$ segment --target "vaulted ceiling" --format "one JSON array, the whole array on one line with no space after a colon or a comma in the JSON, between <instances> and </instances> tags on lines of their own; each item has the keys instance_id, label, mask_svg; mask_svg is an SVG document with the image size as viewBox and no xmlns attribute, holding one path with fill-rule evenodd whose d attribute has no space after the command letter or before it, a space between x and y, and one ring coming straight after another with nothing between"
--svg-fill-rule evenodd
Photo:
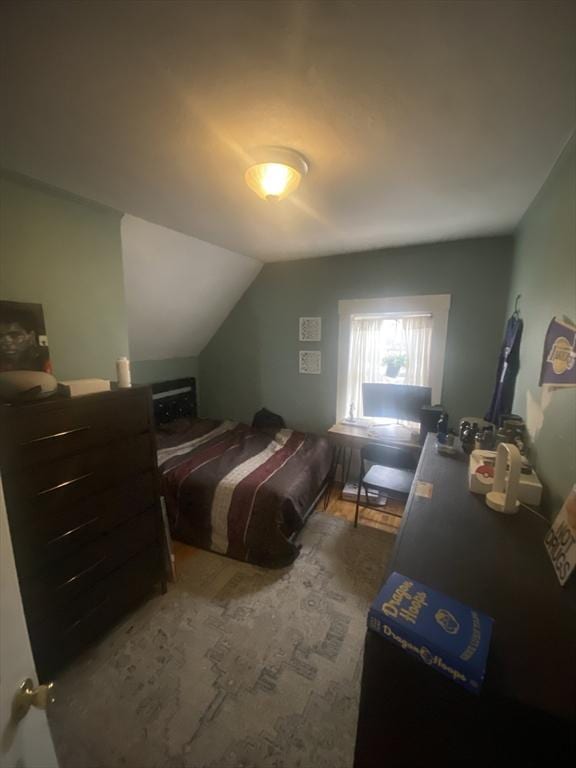
<instances>
[{"instance_id":1,"label":"vaulted ceiling","mask_svg":"<svg viewBox=\"0 0 576 768\"><path fill-rule=\"evenodd\" d=\"M514 227L540 187L575 124L576 3L557 1L350 2L148 1L18 2L2 2L1 162L9 168L153 222L262 260L308 257L395 244L508 231ZM260 200L246 187L242 176L252 148L264 145L289 146L301 152L310 162L310 174L294 197L275 205Z\"/></svg>"},{"instance_id":2,"label":"vaulted ceiling","mask_svg":"<svg viewBox=\"0 0 576 768\"><path fill-rule=\"evenodd\" d=\"M156 360L199 355L243 293L260 271L262 264L256 260L126 214L122 221L122 251L130 353L133 360Z\"/></svg>"}]
</instances>

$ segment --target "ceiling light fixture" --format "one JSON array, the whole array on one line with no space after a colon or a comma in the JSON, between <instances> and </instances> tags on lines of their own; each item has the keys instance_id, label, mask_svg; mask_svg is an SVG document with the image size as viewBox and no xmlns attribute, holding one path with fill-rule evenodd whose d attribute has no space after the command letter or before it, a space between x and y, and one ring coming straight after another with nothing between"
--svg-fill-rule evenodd
<instances>
[{"instance_id":1,"label":"ceiling light fixture","mask_svg":"<svg viewBox=\"0 0 576 768\"><path fill-rule=\"evenodd\" d=\"M308 172L308 165L305 159L298 153L292 150L278 147L267 147L252 152L254 163L247 168L245 175L246 184L261 198L270 201L280 201L296 190L300 184L301 180Z\"/></svg>"}]
</instances>

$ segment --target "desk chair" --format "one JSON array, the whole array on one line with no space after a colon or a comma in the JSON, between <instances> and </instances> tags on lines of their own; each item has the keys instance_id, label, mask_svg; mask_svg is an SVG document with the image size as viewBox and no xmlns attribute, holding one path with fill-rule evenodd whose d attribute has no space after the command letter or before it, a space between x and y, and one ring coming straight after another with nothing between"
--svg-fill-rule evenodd
<instances>
[{"instance_id":1,"label":"desk chair","mask_svg":"<svg viewBox=\"0 0 576 768\"><path fill-rule=\"evenodd\" d=\"M380 507L376 507L370 504L368 493L370 490L385 493L387 497L403 500L407 500L414 477L417 464L417 458L411 450L399 447L377 444L367 444L360 449L360 474L358 484L354 527L358 525L361 492L364 490L366 501L365 507L389 514L397 514L387 512ZM366 471L367 462L373 465Z\"/></svg>"}]
</instances>

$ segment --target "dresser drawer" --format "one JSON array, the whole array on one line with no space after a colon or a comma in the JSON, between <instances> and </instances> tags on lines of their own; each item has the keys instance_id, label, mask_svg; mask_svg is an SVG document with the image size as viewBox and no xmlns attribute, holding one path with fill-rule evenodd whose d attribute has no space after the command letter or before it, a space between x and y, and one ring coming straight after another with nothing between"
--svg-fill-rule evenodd
<instances>
[{"instance_id":1,"label":"dresser drawer","mask_svg":"<svg viewBox=\"0 0 576 768\"><path fill-rule=\"evenodd\" d=\"M46 567L33 576L21 579L20 584L28 621L33 623L40 620L52 611L65 604L116 569L139 552L158 541L159 531L159 518L156 510L150 510L128 521L80 548L72 554Z\"/></svg>"},{"instance_id":2,"label":"dresser drawer","mask_svg":"<svg viewBox=\"0 0 576 768\"><path fill-rule=\"evenodd\" d=\"M57 459L90 448L143 432L150 429L150 411L148 390L142 388L67 399L63 398L16 407L4 407L1 412L2 440L0 444L0 461L5 469L15 469Z\"/></svg>"},{"instance_id":3,"label":"dresser drawer","mask_svg":"<svg viewBox=\"0 0 576 768\"><path fill-rule=\"evenodd\" d=\"M67 661L104 632L127 611L138 603L160 579L162 566L159 550L153 546L142 551L115 571L63 607L53 610L44 622L29 624L29 628L37 669L41 681L45 681Z\"/></svg>"},{"instance_id":4,"label":"dresser drawer","mask_svg":"<svg viewBox=\"0 0 576 768\"><path fill-rule=\"evenodd\" d=\"M75 503L39 517L33 524L26 526L15 526L13 530L13 541L20 577L25 578L34 574L51 562L68 556L81 547L146 510L157 508L156 476L153 471L131 477L116 486L96 495L81 499Z\"/></svg>"},{"instance_id":5,"label":"dresser drawer","mask_svg":"<svg viewBox=\"0 0 576 768\"><path fill-rule=\"evenodd\" d=\"M94 448L80 454L71 455L55 461L7 474L3 479L11 526L15 528L22 525L29 525L42 517L55 515L76 504L82 499L118 484L131 476L155 469L155 460L153 435L146 433L137 437L113 443L103 448Z\"/></svg>"}]
</instances>

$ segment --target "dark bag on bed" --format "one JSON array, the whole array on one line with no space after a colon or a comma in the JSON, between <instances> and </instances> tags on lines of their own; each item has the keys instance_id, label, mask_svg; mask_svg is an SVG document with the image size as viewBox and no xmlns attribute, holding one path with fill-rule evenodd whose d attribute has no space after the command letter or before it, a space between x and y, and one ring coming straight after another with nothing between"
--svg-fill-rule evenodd
<instances>
[{"instance_id":1,"label":"dark bag on bed","mask_svg":"<svg viewBox=\"0 0 576 768\"><path fill-rule=\"evenodd\" d=\"M261 430L276 430L285 428L285 422L281 416L272 412L265 408L263 408L254 415L252 425L253 428Z\"/></svg>"}]
</instances>

